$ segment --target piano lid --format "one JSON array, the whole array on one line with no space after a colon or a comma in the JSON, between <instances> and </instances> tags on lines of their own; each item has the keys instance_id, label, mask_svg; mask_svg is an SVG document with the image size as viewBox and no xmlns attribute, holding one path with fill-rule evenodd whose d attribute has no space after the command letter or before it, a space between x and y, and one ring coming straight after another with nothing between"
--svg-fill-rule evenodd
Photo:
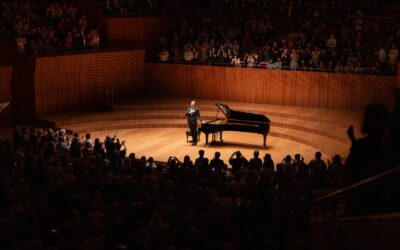
<instances>
[{"instance_id":1,"label":"piano lid","mask_svg":"<svg viewBox=\"0 0 400 250\"><path fill-rule=\"evenodd\" d=\"M229 106L223 103L215 103L215 104L218 108L225 116L228 120L240 120L246 122L246 121L253 122L261 122L266 123L270 122L269 118L261 114L246 112L234 110L229 108Z\"/></svg>"},{"instance_id":2,"label":"piano lid","mask_svg":"<svg viewBox=\"0 0 400 250\"><path fill-rule=\"evenodd\" d=\"M228 120L229 119L230 113L230 107L229 109L228 105L221 103L215 103L215 104L218 108L225 116Z\"/></svg>"}]
</instances>

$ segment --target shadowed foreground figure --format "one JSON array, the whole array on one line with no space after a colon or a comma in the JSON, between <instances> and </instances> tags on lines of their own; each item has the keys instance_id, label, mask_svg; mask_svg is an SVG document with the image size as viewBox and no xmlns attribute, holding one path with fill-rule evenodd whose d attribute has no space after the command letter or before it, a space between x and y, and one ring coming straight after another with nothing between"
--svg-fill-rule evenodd
<instances>
[{"instance_id":1,"label":"shadowed foreground figure","mask_svg":"<svg viewBox=\"0 0 400 250\"><path fill-rule=\"evenodd\" d=\"M394 110L391 115L385 105L377 103L369 104L364 111L364 118L362 126L362 131L366 136L356 140L352 125L348 131L349 136L352 142L352 146L345 165L347 175L346 176L348 184L353 184L373 176L398 165L399 161L397 154L399 147L398 145L399 131L399 107L398 90L397 93L396 104ZM354 191L348 196L348 202L347 213L350 215L368 214L382 212L394 209L394 203L388 201L386 196L387 190L387 180L384 179L370 184ZM398 192L398 189L392 183L391 192Z\"/></svg>"}]
</instances>

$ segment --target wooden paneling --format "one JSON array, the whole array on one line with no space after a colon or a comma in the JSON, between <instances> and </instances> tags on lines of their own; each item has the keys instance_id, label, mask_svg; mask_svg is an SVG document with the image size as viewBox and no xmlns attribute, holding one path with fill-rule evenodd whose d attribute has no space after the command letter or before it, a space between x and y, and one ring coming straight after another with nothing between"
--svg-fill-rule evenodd
<instances>
[{"instance_id":1,"label":"wooden paneling","mask_svg":"<svg viewBox=\"0 0 400 250\"><path fill-rule=\"evenodd\" d=\"M6 67L0 67L0 103L3 102L10 102L11 100L11 83L12 71L12 67L10 66Z\"/></svg>"},{"instance_id":2,"label":"wooden paneling","mask_svg":"<svg viewBox=\"0 0 400 250\"><path fill-rule=\"evenodd\" d=\"M0 41L0 66L11 66L12 62L12 56L13 50L10 45L3 43L5 42Z\"/></svg>"},{"instance_id":3,"label":"wooden paneling","mask_svg":"<svg viewBox=\"0 0 400 250\"><path fill-rule=\"evenodd\" d=\"M76 111L80 109L91 109L98 97L102 98L105 89L110 88L114 89L114 100L119 101L130 98L137 95L143 95L144 50L132 50L130 51L122 51L74 55L68 55L49 57L36 58L36 68L34 76L35 98L35 103L36 115L40 115L70 111Z\"/></svg>"},{"instance_id":4,"label":"wooden paneling","mask_svg":"<svg viewBox=\"0 0 400 250\"><path fill-rule=\"evenodd\" d=\"M323 108L354 109L359 109L372 102L382 102L392 107L394 101L394 88L397 83L397 76L362 75L297 71L285 71L261 69L238 68L209 66L151 63L145 63L145 70L146 94L180 97L188 97L226 101L236 101L243 102L301 106Z\"/></svg>"},{"instance_id":5,"label":"wooden paneling","mask_svg":"<svg viewBox=\"0 0 400 250\"><path fill-rule=\"evenodd\" d=\"M398 63L397 66L397 87L400 88L400 63Z\"/></svg>"},{"instance_id":6,"label":"wooden paneling","mask_svg":"<svg viewBox=\"0 0 400 250\"><path fill-rule=\"evenodd\" d=\"M11 92L11 86L12 68L11 66L3 67L0 66L0 103L11 102L12 95ZM10 122L12 117L11 109L8 105L6 108L1 111L0 112L0 130L4 130L4 125L9 123Z\"/></svg>"},{"instance_id":7,"label":"wooden paneling","mask_svg":"<svg viewBox=\"0 0 400 250\"><path fill-rule=\"evenodd\" d=\"M11 83L12 98L11 102L12 110L13 115L16 122L23 122L30 123L34 120L35 114L34 92L33 79L35 68L35 57L32 55L24 55L14 51L12 58L13 63L12 84Z\"/></svg>"},{"instance_id":8,"label":"wooden paneling","mask_svg":"<svg viewBox=\"0 0 400 250\"><path fill-rule=\"evenodd\" d=\"M147 49L146 53L148 53L150 49L158 48L158 44L159 40L162 35L166 34L171 25L171 17L107 17L107 40L112 44L127 44L137 49Z\"/></svg>"}]
</instances>

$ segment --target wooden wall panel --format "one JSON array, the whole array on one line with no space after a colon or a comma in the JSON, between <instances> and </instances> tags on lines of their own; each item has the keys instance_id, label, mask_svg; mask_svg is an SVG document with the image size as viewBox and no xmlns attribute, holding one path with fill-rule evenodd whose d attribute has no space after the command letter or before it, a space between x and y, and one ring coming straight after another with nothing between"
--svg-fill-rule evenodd
<instances>
[{"instance_id":1,"label":"wooden wall panel","mask_svg":"<svg viewBox=\"0 0 400 250\"><path fill-rule=\"evenodd\" d=\"M1 41L0 42L0 66L11 66L12 64L12 57L13 49L7 44Z\"/></svg>"},{"instance_id":2,"label":"wooden wall panel","mask_svg":"<svg viewBox=\"0 0 400 250\"><path fill-rule=\"evenodd\" d=\"M397 87L400 88L400 63L398 63L397 66Z\"/></svg>"},{"instance_id":3,"label":"wooden wall panel","mask_svg":"<svg viewBox=\"0 0 400 250\"><path fill-rule=\"evenodd\" d=\"M382 102L392 107L394 101L393 90L397 83L397 76L361 75L318 72L287 71L209 66L153 63L145 63L145 69L146 95L160 95L212 99L224 101L234 101L283 105L290 105L323 108L352 109L359 109L372 102Z\"/></svg>"},{"instance_id":4,"label":"wooden wall panel","mask_svg":"<svg viewBox=\"0 0 400 250\"><path fill-rule=\"evenodd\" d=\"M0 67L0 103L3 102L10 102L11 100L11 83L12 71L12 67L10 66L6 67Z\"/></svg>"},{"instance_id":5,"label":"wooden wall panel","mask_svg":"<svg viewBox=\"0 0 400 250\"><path fill-rule=\"evenodd\" d=\"M137 49L146 49L146 54L158 47L159 40L161 36L166 34L171 25L172 21L171 17L107 17L107 39L109 43L114 44L125 44Z\"/></svg>"},{"instance_id":6,"label":"wooden wall panel","mask_svg":"<svg viewBox=\"0 0 400 250\"><path fill-rule=\"evenodd\" d=\"M98 97L103 98L104 89L109 88L114 89L114 100L117 101L127 99L133 96L142 95L143 91L144 51L140 50L132 50L128 51L122 51L99 53L72 55L68 55L36 58L36 69L34 78L35 92L35 101L36 115L40 115L56 113L68 111L76 111L80 109L91 109Z\"/></svg>"},{"instance_id":7,"label":"wooden wall panel","mask_svg":"<svg viewBox=\"0 0 400 250\"><path fill-rule=\"evenodd\" d=\"M35 55L24 55L14 51L12 57L13 68L11 88L12 95L11 106L15 122L30 123L34 121L35 115L34 88L33 84L33 80L35 69Z\"/></svg>"}]
</instances>

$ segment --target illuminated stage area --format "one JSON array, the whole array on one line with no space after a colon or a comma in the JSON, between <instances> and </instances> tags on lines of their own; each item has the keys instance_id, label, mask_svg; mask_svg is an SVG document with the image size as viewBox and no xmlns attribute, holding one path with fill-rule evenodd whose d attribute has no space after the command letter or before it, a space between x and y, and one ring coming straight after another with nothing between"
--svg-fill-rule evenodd
<instances>
[{"instance_id":1,"label":"illuminated stage area","mask_svg":"<svg viewBox=\"0 0 400 250\"><path fill-rule=\"evenodd\" d=\"M267 148L262 147L263 137L259 134L227 131L223 133L224 142L211 146L205 146L205 135L201 134L200 140L197 146L192 146L190 142L186 141L187 120L184 114L191 100L189 99L155 98L149 98L115 106L113 112L79 113L71 113L60 116L45 116L40 119L54 122L56 127L69 129L80 134L90 132L93 138L103 139L106 135L113 135L117 132L118 137L126 142L128 153L134 152L138 158L143 155L153 157L158 161L166 161L170 155L177 156L181 161L186 154L193 159L197 156L200 149L205 150L207 157L211 159L215 151L220 151L223 160L227 161L233 152L240 150L246 158L251 158L254 150L260 150L260 157L269 152L275 162L279 162L288 154L293 155L299 153L304 156L307 162L313 158L316 151L322 151L324 159L338 154L346 158L350 145L346 132L349 125L354 125L356 132L356 136L360 136L359 130L362 111L332 110L299 107L231 102L227 103L231 109L266 115L271 121L271 130L267 137ZM216 119L217 111L214 100L197 100L197 104L200 110L202 118L205 122ZM223 114L219 112L218 117L223 118Z\"/></svg>"}]
</instances>

